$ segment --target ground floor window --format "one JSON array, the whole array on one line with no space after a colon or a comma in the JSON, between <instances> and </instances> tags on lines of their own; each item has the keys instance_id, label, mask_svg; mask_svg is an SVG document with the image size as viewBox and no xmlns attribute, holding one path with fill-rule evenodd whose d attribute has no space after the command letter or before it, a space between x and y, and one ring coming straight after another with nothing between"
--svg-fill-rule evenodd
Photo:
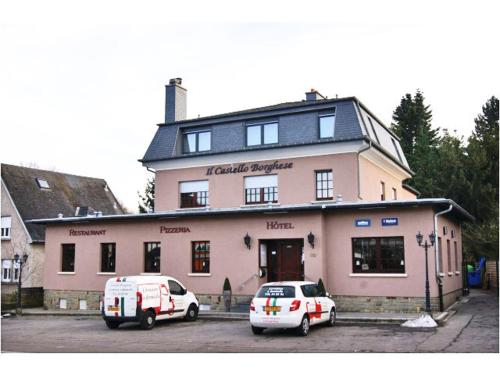
<instances>
[{"instance_id":1,"label":"ground floor window","mask_svg":"<svg viewBox=\"0 0 500 375\"><path fill-rule=\"evenodd\" d=\"M75 266L75 244L62 244L61 266L61 271L64 272L74 272Z\"/></svg>"},{"instance_id":2,"label":"ground floor window","mask_svg":"<svg viewBox=\"0 0 500 375\"><path fill-rule=\"evenodd\" d=\"M379 237L375 238L352 238L353 270L354 273L405 273L404 248L404 241L403 237Z\"/></svg>"},{"instance_id":3,"label":"ground floor window","mask_svg":"<svg viewBox=\"0 0 500 375\"><path fill-rule=\"evenodd\" d=\"M11 282L12 280L12 260L2 260L2 279L1 277L2 282Z\"/></svg>"},{"instance_id":4,"label":"ground floor window","mask_svg":"<svg viewBox=\"0 0 500 375\"><path fill-rule=\"evenodd\" d=\"M144 271L146 273L160 273L160 259L161 251L160 242L146 242L144 245L145 250L144 251L144 266L145 264Z\"/></svg>"},{"instance_id":5,"label":"ground floor window","mask_svg":"<svg viewBox=\"0 0 500 375\"><path fill-rule=\"evenodd\" d=\"M192 241L192 273L210 273L210 241Z\"/></svg>"},{"instance_id":6,"label":"ground floor window","mask_svg":"<svg viewBox=\"0 0 500 375\"><path fill-rule=\"evenodd\" d=\"M115 272L116 256L116 243L101 243L101 272Z\"/></svg>"}]
</instances>

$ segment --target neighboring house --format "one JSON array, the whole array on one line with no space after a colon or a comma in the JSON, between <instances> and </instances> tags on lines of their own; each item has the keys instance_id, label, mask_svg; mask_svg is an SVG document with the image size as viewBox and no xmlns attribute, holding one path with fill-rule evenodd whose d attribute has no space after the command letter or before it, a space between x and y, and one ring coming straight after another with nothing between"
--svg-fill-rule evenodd
<instances>
[{"instance_id":1,"label":"neighboring house","mask_svg":"<svg viewBox=\"0 0 500 375\"><path fill-rule=\"evenodd\" d=\"M334 294L340 311L422 311L425 280L425 252L417 243L415 235L420 231L426 238L433 230L439 238L429 257L431 303L434 309L442 309L454 302L462 287L461 265L462 261L461 223L473 218L455 202L445 198L417 199L417 192L404 184L413 175L396 135L355 97L327 99L315 91L307 92L305 100L186 120L186 92L179 79L173 79L166 88L166 123L160 124L141 162L155 173L155 213L129 215L113 215L88 218L58 218L53 215L35 222L47 225L46 255L49 260L44 275L45 303L48 307L78 309L80 305L96 308L106 281L110 277L139 274L153 275L166 274L175 277L196 293L202 304L218 305L225 278L229 278L236 301L248 301L262 284L269 281L322 279L328 291Z\"/></svg>"},{"instance_id":2,"label":"neighboring house","mask_svg":"<svg viewBox=\"0 0 500 375\"><path fill-rule=\"evenodd\" d=\"M19 275L19 264L14 261L14 254L28 255L27 262L22 271L23 305L43 305L43 273L45 253L45 226L26 223L27 220L50 217L67 216L81 216L94 215L96 211L105 214L123 214L124 210L109 188L105 180L5 164L1 164L1 262L2 308L12 307L15 303L16 291Z\"/></svg>"}]
</instances>

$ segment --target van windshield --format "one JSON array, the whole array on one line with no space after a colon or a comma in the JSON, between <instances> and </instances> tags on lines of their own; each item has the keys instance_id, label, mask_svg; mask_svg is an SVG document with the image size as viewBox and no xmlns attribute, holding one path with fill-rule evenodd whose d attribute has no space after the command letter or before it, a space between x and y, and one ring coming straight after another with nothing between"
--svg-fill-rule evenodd
<instances>
[{"instance_id":1,"label":"van windshield","mask_svg":"<svg viewBox=\"0 0 500 375\"><path fill-rule=\"evenodd\" d=\"M259 298L295 298L295 286L264 286L258 291L256 297Z\"/></svg>"}]
</instances>

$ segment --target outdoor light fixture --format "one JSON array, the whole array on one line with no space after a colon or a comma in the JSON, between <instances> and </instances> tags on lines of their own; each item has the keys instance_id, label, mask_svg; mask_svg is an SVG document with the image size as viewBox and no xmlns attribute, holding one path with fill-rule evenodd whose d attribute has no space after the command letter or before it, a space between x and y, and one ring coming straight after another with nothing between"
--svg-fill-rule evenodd
<instances>
[{"instance_id":1,"label":"outdoor light fixture","mask_svg":"<svg viewBox=\"0 0 500 375\"><path fill-rule=\"evenodd\" d=\"M248 233L244 236L244 242L248 249L252 248L251 247L251 238Z\"/></svg>"},{"instance_id":2,"label":"outdoor light fixture","mask_svg":"<svg viewBox=\"0 0 500 375\"><path fill-rule=\"evenodd\" d=\"M315 237L313 233L311 232L310 232L307 237L308 241L312 248L314 248L314 243Z\"/></svg>"},{"instance_id":3,"label":"outdoor light fixture","mask_svg":"<svg viewBox=\"0 0 500 375\"><path fill-rule=\"evenodd\" d=\"M429 239L430 245L426 239L423 244L423 236L419 231L416 237L417 242L419 246L425 248L425 270L426 274L425 287L425 311L431 316L430 296L430 292L428 272L428 248L433 246L435 242L435 238L436 236L434 232L429 233Z\"/></svg>"}]
</instances>

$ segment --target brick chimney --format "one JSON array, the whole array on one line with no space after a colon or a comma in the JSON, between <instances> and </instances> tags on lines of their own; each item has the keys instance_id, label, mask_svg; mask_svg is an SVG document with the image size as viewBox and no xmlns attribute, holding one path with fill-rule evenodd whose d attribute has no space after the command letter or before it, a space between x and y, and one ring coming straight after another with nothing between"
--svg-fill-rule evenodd
<instances>
[{"instance_id":1,"label":"brick chimney","mask_svg":"<svg viewBox=\"0 0 500 375\"><path fill-rule=\"evenodd\" d=\"M169 123L186 119L187 97L187 90L181 86L182 82L182 78L172 78L166 86L165 118L165 123Z\"/></svg>"}]
</instances>

